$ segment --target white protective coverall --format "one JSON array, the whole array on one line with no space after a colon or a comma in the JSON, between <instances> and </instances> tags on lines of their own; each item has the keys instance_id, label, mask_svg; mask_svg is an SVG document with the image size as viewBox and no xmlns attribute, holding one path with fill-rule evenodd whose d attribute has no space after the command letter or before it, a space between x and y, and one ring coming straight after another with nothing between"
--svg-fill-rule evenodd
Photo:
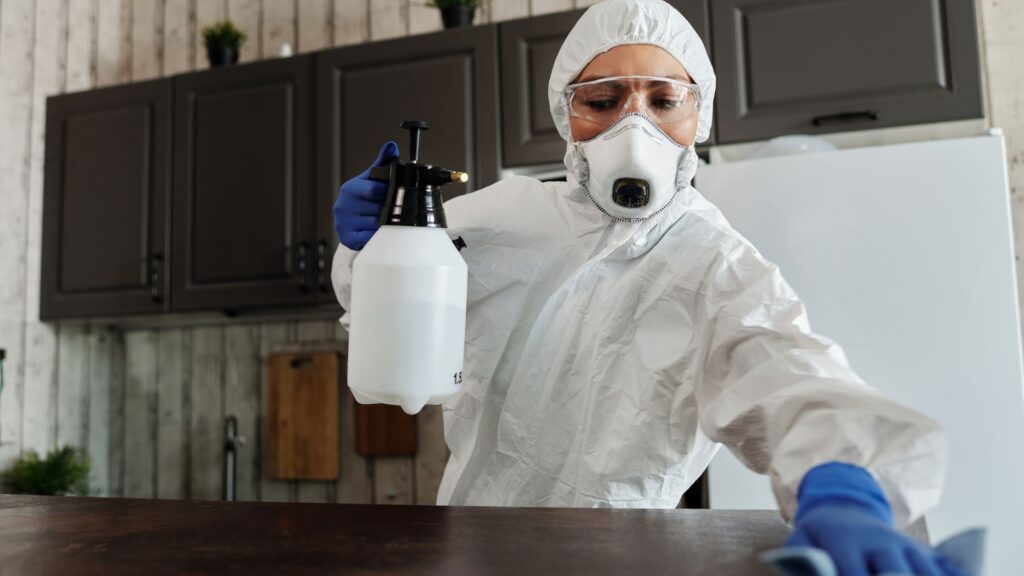
<instances>
[{"instance_id":1,"label":"white protective coverall","mask_svg":"<svg viewBox=\"0 0 1024 576\"><path fill-rule=\"evenodd\" d=\"M573 146L562 91L597 54L622 44L652 44L667 50L685 67L702 92L697 141L706 140L710 130L715 77L703 44L684 17L660 0L609 0L589 8L566 38L550 76L549 97L555 124L567 143L568 182L543 182L525 177L512 177L445 203L450 235L467 241L463 253L469 272L464 390L443 405L445 437L451 451L438 496L438 504L529 506L672 508L708 465L722 443L753 471L769 475L784 518L793 518L799 481L810 468L831 460L868 468L885 490L899 527L920 516L940 499L945 454L944 435L935 421L883 397L854 374L840 346L811 331L803 304L779 272L690 185L698 162L691 152L680 166L679 191L665 209L640 222L618 221L604 214L585 193L586 167ZM342 246L334 257L333 278L340 305L348 309L351 292L351 263L356 253Z\"/></svg>"}]
</instances>

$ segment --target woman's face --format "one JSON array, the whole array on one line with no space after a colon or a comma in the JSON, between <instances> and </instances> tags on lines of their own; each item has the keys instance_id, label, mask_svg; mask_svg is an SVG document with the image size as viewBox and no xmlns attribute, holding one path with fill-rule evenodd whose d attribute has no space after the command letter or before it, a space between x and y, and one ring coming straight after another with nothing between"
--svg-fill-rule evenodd
<instances>
[{"instance_id":1,"label":"woman's face","mask_svg":"<svg viewBox=\"0 0 1024 576\"><path fill-rule=\"evenodd\" d=\"M635 75L665 77L692 83L692 80L682 65L665 50L656 46L639 44L617 46L595 57L572 83L584 82L605 77ZM678 143L689 146L694 145L699 115L695 114L682 120L659 126ZM573 116L569 116L570 127L574 141L585 141L597 136L606 126ZM634 98L630 104L630 108L623 112L639 111L640 103Z\"/></svg>"}]
</instances>

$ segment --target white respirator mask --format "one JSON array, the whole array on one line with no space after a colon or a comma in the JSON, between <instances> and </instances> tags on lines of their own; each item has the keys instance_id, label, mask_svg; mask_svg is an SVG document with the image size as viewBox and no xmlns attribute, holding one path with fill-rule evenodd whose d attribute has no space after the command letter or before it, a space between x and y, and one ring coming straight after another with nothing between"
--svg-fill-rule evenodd
<instances>
[{"instance_id":1,"label":"white respirator mask","mask_svg":"<svg viewBox=\"0 0 1024 576\"><path fill-rule=\"evenodd\" d=\"M676 195L678 188L677 178L682 164L693 148L677 143L645 115L638 113L628 113L593 139L574 143L579 157L587 165L586 178L582 184L593 202L607 215L623 221L638 221L646 219L664 209Z\"/></svg>"}]
</instances>

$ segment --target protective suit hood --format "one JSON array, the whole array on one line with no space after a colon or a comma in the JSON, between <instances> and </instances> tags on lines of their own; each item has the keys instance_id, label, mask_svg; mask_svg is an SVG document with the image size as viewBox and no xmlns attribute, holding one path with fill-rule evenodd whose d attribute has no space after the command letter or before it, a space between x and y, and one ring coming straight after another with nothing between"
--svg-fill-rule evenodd
<instances>
[{"instance_id":1,"label":"protective suit hood","mask_svg":"<svg viewBox=\"0 0 1024 576\"><path fill-rule=\"evenodd\" d=\"M699 88L701 96L696 142L704 142L709 138L713 115L713 99L715 91L715 75L704 44L690 23L672 6L661 0L606 0L591 7L584 13L565 39L554 63L548 86L549 107L557 130L567 144L564 162L568 172L567 180L575 192L582 193L580 182L587 182L588 170L586 161L581 158L572 141L567 107L563 97L564 90L596 56L620 45L641 44L654 45L666 51L682 64ZM676 180L681 191L687 188L696 172L698 159L695 154L689 154L679 168ZM674 201L686 203L691 197L686 194L679 194Z\"/></svg>"}]
</instances>

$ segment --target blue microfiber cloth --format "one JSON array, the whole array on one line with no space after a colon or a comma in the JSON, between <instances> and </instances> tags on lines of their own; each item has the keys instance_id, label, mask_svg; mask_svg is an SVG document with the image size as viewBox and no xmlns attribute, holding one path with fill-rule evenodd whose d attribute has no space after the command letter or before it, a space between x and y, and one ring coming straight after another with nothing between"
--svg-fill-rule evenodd
<instances>
[{"instance_id":1,"label":"blue microfiber cloth","mask_svg":"<svg viewBox=\"0 0 1024 576\"><path fill-rule=\"evenodd\" d=\"M827 553L819 549L811 547L791 547L772 550L759 555L761 562L772 566L780 576L837 576L837 571L831 559ZM972 528L951 537L935 547L936 553L950 561L962 570L966 576L983 576L984 546L986 535L986 528ZM906 576L893 573L889 573L881 576Z\"/></svg>"}]
</instances>

